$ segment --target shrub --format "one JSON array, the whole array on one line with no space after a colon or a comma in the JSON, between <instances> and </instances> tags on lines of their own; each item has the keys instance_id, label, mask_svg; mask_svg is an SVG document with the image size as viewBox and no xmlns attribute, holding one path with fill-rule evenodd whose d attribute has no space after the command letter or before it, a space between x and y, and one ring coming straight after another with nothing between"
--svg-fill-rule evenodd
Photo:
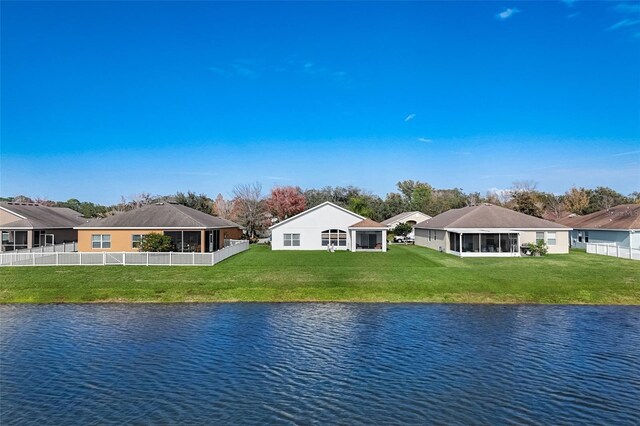
<instances>
[{"instance_id":1,"label":"shrub","mask_svg":"<svg viewBox=\"0 0 640 426\"><path fill-rule=\"evenodd\" d=\"M543 241L542 240L535 243L528 243L527 246L532 255L536 255L543 256L547 254L548 252L548 248L547 244Z\"/></svg>"},{"instance_id":2,"label":"shrub","mask_svg":"<svg viewBox=\"0 0 640 426\"><path fill-rule=\"evenodd\" d=\"M410 233L413 229L411 225L404 223L399 223L392 231L395 236L405 236Z\"/></svg>"},{"instance_id":3,"label":"shrub","mask_svg":"<svg viewBox=\"0 0 640 426\"><path fill-rule=\"evenodd\" d=\"M174 250L174 245L172 240L169 236L157 233L150 233L143 236L139 247L139 251L144 252L169 252Z\"/></svg>"}]
</instances>

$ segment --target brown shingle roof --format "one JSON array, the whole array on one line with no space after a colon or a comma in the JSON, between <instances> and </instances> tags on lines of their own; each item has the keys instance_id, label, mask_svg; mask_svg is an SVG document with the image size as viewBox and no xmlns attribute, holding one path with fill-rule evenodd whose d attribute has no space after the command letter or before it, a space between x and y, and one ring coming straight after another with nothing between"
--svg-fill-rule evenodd
<instances>
[{"instance_id":1,"label":"brown shingle roof","mask_svg":"<svg viewBox=\"0 0 640 426\"><path fill-rule=\"evenodd\" d=\"M387 226L372 220L373 219L366 218L365 219L350 226L350 228L387 228Z\"/></svg>"},{"instance_id":2,"label":"brown shingle roof","mask_svg":"<svg viewBox=\"0 0 640 426\"><path fill-rule=\"evenodd\" d=\"M16 221L9 224L3 225L3 228L16 227L39 229L68 228L72 228L86 221L87 220L82 218L80 213L68 208L58 207L50 207L32 203L20 203L0 202L0 206L7 210L25 218L23 219L16 217Z\"/></svg>"},{"instance_id":3,"label":"brown shingle roof","mask_svg":"<svg viewBox=\"0 0 640 426\"><path fill-rule=\"evenodd\" d=\"M426 229L467 228L503 228L526 229L568 229L563 225L521 213L505 208L489 204L481 204L483 205L472 206L456 209L449 210L432 218L415 225L415 228Z\"/></svg>"},{"instance_id":4,"label":"brown shingle roof","mask_svg":"<svg viewBox=\"0 0 640 426\"><path fill-rule=\"evenodd\" d=\"M633 229L640 229L640 204L624 204L582 216L573 216L559 219L558 222L576 229L622 229L626 230Z\"/></svg>"},{"instance_id":5,"label":"brown shingle roof","mask_svg":"<svg viewBox=\"0 0 640 426\"><path fill-rule=\"evenodd\" d=\"M231 221L210 215L182 205L162 203L148 205L126 212L117 214L101 219L93 220L85 224L79 226L79 228L128 228L135 227L143 229L146 228L219 228L240 227L239 225Z\"/></svg>"}]
</instances>

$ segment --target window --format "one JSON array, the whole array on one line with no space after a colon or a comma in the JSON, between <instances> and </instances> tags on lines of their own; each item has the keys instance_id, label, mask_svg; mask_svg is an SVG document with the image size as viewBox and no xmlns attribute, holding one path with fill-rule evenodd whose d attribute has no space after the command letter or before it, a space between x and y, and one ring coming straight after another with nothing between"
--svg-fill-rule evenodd
<instances>
[{"instance_id":1,"label":"window","mask_svg":"<svg viewBox=\"0 0 640 426\"><path fill-rule=\"evenodd\" d=\"M432 231L430 230L428 230L428 241L431 241L432 239Z\"/></svg>"},{"instance_id":2,"label":"window","mask_svg":"<svg viewBox=\"0 0 640 426\"><path fill-rule=\"evenodd\" d=\"M95 249L107 249L111 248L110 234L95 234L93 235L92 236L92 248Z\"/></svg>"},{"instance_id":3,"label":"window","mask_svg":"<svg viewBox=\"0 0 640 426\"><path fill-rule=\"evenodd\" d=\"M2 231L2 243L6 243L10 242L10 233L7 231Z\"/></svg>"},{"instance_id":4,"label":"window","mask_svg":"<svg viewBox=\"0 0 640 426\"><path fill-rule=\"evenodd\" d=\"M547 244L550 245L556 245L556 232L548 232L547 235Z\"/></svg>"},{"instance_id":5,"label":"window","mask_svg":"<svg viewBox=\"0 0 640 426\"><path fill-rule=\"evenodd\" d=\"M589 241L589 232L587 231L586 230L584 234L585 236L585 243L588 243Z\"/></svg>"},{"instance_id":6,"label":"window","mask_svg":"<svg viewBox=\"0 0 640 426\"><path fill-rule=\"evenodd\" d=\"M536 243L543 242L544 242L544 232L536 232Z\"/></svg>"},{"instance_id":7,"label":"window","mask_svg":"<svg viewBox=\"0 0 640 426\"><path fill-rule=\"evenodd\" d=\"M133 234L132 237L132 248L139 248L142 241L143 235L141 234Z\"/></svg>"},{"instance_id":8,"label":"window","mask_svg":"<svg viewBox=\"0 0 640 426\"><path fill-rule=\"evenodd\" d=\"M341 230L337 229L333 229L329 230L326 230L321 233L321 242L322 246L327 246L332 243L335 246L341 246L346 247L347 243L347 236L346 231Z\"/></svg>"},{"instance_id":9,"label":"window","mask_svg":"<svg viewBox=\"0 0 640 426\"><path fill-rule=\"evenodd\" d=\"M578 231L578 242L582 242L583 240L582 232L580 231Z\"/></svg>"},{"instance_id":10,"label":"window","mask_svg":"<svg viewBox=\"0 0 640 426\"><path fill-rule=\"evenodd\" d=\"M300 246L300 234L284 234L284 246L288 247L291 246Z\"/></svg>"}]
</instances>

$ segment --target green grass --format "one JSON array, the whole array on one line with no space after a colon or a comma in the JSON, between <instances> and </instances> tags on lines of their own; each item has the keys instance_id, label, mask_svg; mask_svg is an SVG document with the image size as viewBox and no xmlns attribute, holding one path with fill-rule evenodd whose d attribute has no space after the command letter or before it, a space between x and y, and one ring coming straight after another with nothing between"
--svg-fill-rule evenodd
<instances>
[{"instance_id":1,"label":"green grass","mask_svg":"<svg viewBox=\"0 0 640 426\"><path fill-rule=\"evenodd\" d=\"M387 302L614 304L640 304L640 262L588 254L576 250L568 255L550 255L545 257L464 259L415 246L392 246L388 253L308 252L273 251L263 246L252 246L250 250L212 267L82 266L60 267L9 267L0 269L0 303L99 302L219 302L240 301L263 302L312 301Z\"/></svg>"}]
</instances>

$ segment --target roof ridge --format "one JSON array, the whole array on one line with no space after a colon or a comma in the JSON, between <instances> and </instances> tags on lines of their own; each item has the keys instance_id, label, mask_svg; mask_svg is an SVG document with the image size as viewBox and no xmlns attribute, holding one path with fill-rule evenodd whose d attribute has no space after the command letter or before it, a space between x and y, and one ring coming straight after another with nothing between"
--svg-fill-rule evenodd
<instances>
[{"instance_id":1,"label":"roof ridge","mask_svg":"<svg viewBox=\"0 0 640 426\"><path fill-rule=\"evenodd\" d=\"M197 224L198 226L202 226L206 227L207 225L199 221L177 207L180 204L174 204L168 203L166 204L175 210L176 210L181 214ZM182 206L189 208L191 208L187 206L181 205Z\"/></svg>"}]
</instances>

